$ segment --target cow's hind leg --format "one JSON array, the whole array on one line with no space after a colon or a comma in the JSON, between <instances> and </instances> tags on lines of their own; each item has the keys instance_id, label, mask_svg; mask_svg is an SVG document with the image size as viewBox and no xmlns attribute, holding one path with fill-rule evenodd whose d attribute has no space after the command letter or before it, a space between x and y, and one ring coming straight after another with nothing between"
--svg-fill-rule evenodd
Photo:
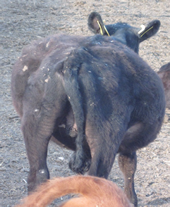
<instances>
[{"instance_id":1,"label":"cow's hind leg","mask_svg":"<svg viewBox=\"0 0 170 207\"><path fill-rule=\"evenodd\" d=\"M111 144L109 146L107 143L103 143L99 146L94 148L94 150L92 150L92 156L90 168L88 172L89 176L90 175L107 178L111 170L115 157L115 156L117 152L116 146Z\"/></svg>"},{"instance_id":2,"label":"cow's hind leg","mask_svg":"<svg viewBox=\"0 0 170 207\"><path fill-rule=\"evenodd\" d=\"M54 122L53 124L51 119L47 117L41 116L37 119L31 114L24 114L23 118L22 119L22 130L24 137L25 144L28 158L30 167L30 169L28 177L28 192L33 191L36 187L36 186L45 181L49 178L49 172L47 166L46 160L47 156L47 152L48 144L52 133Z\"/></svg>"},{"instance_id":3,"label":"cow's hind leg","mask_svg":"<svg viewBox=\"0 0 170 207\"><path fill-rule=\"evenodd\" d=\"M136 157L136 151L141 148L146 146L155 139L160 127L160 122L155 122L153 125L141 123L137 123L133 125L128 129L120 146L118 152L120 153L119 158L119 165L124 175L125 179L125 192L130 201L136 206L137 206L137 198L134 187L134 176L136 169L137 158Z\"/></svg>"},{"instance_id":4,"label":"cow's hind leg","mask_svg":"<svg viewBox=\"0 0 170 207\"><path fill-rule=\"evenodd\" d=\"M134 176L136 169L137 160L136 156L136 152L131 152L133 153L120 153L118 158L119 166L124 175L124 183L125 181L124 187L124 191L131 203L133 203L135 207L137 206L137 198L134 187Z\"/></svg>"},{"instance_id":5,"label":"cow's hind leg","mask_svg":"<svg viewBox=\"0 0 170 207\"><path fill-rule=\"evenodd\" d=\"M90 121L91 124L87 125L87 141L89 145L91 152L91 163L90 168L88 172L89 175L97 176L107 178L110 172L115 159L115 157L118 151L126 130L126 124L122 125L118 124L122 122L126 123L126 119L124 120L123 121L121 116L117 116L115 115L114 119L118 120L113 124L109 124L113 122L108 122L101 118L97 120L98 116L96 119L97 123Z\"/></svg>"}]
</instances>

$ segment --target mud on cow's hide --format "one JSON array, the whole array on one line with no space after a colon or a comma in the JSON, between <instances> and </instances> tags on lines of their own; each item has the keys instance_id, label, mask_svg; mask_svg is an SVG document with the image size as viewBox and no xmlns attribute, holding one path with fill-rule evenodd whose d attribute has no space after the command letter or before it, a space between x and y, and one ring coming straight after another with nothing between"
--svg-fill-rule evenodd
<instances>
[{"instance_id":1,"label":"mud on cow's hide","mask_svg":"<svg viewBox=\"0 0 170 207\"><path fill-rule=\"evenodd\" d=\"M102 22L101 16L97 13L93 13L89 16L88 23L89 27L96 33L102 33L103 35L97 35L89 37L81 36L59 35L55 35L35 41L23 49L22 54L14 66L12 74L12 83L11 87L14 106L21 118L22 130L25 142L27 154L30 166L30 171L28 177L28 192L33 191L35 187L49 178L49 173L46 162L48 142L52 139L70 149L75 151L72 156L69 165L72 170L78 173L82 173L86 172L91 175L107 178L112 167L116 154L119 153L119 165L125 177L125 184L124 191L131 202L137 207L137 198L134 187L134 175L136 168L136 150L146 146L155 139L161 127L164 115L165 107L164 93L162 83L157 74L137 55L139 43L156 33L159 28L160 22L156 20L150 23L141 31L126 24L121 23L105 26Z\"/></svg>"}]
</instances>

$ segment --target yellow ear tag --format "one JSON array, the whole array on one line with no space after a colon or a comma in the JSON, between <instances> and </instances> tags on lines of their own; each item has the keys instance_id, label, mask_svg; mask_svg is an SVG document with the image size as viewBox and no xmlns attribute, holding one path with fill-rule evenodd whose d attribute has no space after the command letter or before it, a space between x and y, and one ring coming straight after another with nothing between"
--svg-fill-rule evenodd
<instances>
[{"instance_id":1,"label":"yellow ear tag","mask_svg":"<svg viewBox=\"0 0 170 207\"><path fill-rule=\"evenodd\" d=\"M99 25L101 35L103 35L103 33L101 25L99 21L97 19L98 27ZM108 31L105 26L104 24L104 28L108 36L110 36L109 32Z\"/></svg>"},{"instance_id":2,"label":"yellow ear tag","mask_svg":"<svg viewBox=\"0 0 170 207\"><path fill-rule=\"evenodd\" d=\"M104 25L104 28L108 36L110 36L109 32L108 31Z\"/></svg>"},{"instance_id":3,"label":"yellow ear tag","mask_svg":"<svg viewBox=\"0 0 170 207\"><path fill-rule=\"evenodd\" d=\"M142 34L141 33L140 38L144 35L149 31L154 28L152 27L154 26L151 27Z\"/></svg>"},{"instance_id":4,"label":"yellow ear tag","mask_svg":"<svg viewBox=\"0 0 170 207\"><path fill-rule=\"evenodd\" d=\"M99 25L101 35L103 35L102 27L101 26L99 21L97 19L98 27Z\"/></svg>"}]
</instances>

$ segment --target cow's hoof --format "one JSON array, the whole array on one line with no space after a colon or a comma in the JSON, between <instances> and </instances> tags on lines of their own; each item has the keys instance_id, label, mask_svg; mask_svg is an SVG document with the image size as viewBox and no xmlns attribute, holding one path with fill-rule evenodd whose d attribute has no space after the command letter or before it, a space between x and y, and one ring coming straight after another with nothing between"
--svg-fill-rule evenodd
<instances>
[{"instance_id":1,"label":"cow's hoof","mask_svg":"<svg viewBox=\"0 0 170 207\"><path fill-rule=\"evenodd\" d=\"M75 152L71 157L69 164L69 168L74 172L78 173L79 174L83 174L89 170L91 162L91 160L83 153L80 154L80 153Z\"/></svg>"}]
</instances>

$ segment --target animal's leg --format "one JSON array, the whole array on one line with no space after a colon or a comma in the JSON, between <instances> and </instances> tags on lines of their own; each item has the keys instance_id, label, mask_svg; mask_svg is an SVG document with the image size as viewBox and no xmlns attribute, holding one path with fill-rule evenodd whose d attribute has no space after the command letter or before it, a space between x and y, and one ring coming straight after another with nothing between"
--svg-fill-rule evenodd
<instances>
[{"instance_id":1,"label":"animal's leg","mask_svg":"<svg viewBox=\"0 0 170 207\"><path fill-rule=\"evenodd\" d=\"M107 178L111 170L115 157L115 156L117 152L117 147L111 144L109 145L106 143L102 143L101 145L97 147L93 150L92 151L92 156L90 168L88 172L89 175L97 176Z\"/></svg>"},{"instance_id":2,"label":"animal's leg","mask_svg":"<svg viewBox=\"0 0 170 207\"><path fill-rule=\"evenodd\" d=\"M135 207L137 206L137 198L134 187L134 173L135 175L137 161L136 152L132 152L134 153L120 153L119 156L118 163L119 161L119 166L124 175L125 186L124 187L124 191L131 203L133 203Z\"/></svg>"},{"instance_id":3,"label":"animal's leg","mask_svg":"<svg viewBox=\"0 0 170 207\"><path fill-rule=\"evenodd\" d=\"M45 181L49 178L49 172L48 170L46 161L48 144L52 133L53 128L53 124L49 118L47 117L36 118L31 114L24 114L24 115L22 119L22 130L24 137L25 144L28 158L30 167L30 171L28 177L28 190L29 192L34 190L36 186Z\"/></svg>"},{"instance_id":4,"label":"animal's leg","mask_svg":"<svg viewBox=\"0 0 170 207\"><path fill-rule=\"evenodd\" d=\"M86 126L87 141L89 145L91 153L91 163L90 168L88 174L90 175L102 177L107 178L110 172L115 159L115 157L117 153L125 133L126 128L126 124L119 125L121 124L118 123L126 123L126 120L122 120L122 117L115 114L114 119L117 121L112 124L112 122L109 122L101 118L97 119L98 117L96 116L94 121L93 119L88 122L90 123L87 122ZM97 115L97 112L93 113Z\"/></svg>"},{"instance_id":5,"label":"animal's leg","mask_svg":"<svg viewBox=\"0 0 170 207\"><path fill-rule=\"evenodd\" d=\"M118 153L119 152L120 153L119 158L119 165L124 175L125 179L125 192L131 202L136 206L137 206L137 198L134 187L134 175L135 173L137 160L136 155L136 151L141 148L146 146L152 141L155 139L158 132L160 128L160 121L158 121L153 124L149 124L139 123L134 124L127 130L123 140L120 145Z\"/></svg>"}]
</instances>

